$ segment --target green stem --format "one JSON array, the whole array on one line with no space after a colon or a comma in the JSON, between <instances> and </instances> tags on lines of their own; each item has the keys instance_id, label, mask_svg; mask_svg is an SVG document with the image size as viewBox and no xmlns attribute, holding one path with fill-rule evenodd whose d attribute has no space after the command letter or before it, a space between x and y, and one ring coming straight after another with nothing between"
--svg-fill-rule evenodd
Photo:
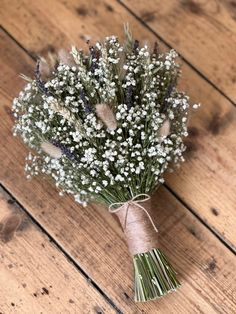
<instances>
[{"instance_id":1,"label":"green stem","mask_svg":"<svg viewBox=\"0 0 236 314\"><path fill-rule=\"evenodd\" d=\"M144 302L150 300L158 299L168 293L176 290L180 285L180 284L176 277L176 273L160 249L153 249L147 252L134 255L133 262L134 262L135 280L135 302Z\"/></svg>"}]
</instances>

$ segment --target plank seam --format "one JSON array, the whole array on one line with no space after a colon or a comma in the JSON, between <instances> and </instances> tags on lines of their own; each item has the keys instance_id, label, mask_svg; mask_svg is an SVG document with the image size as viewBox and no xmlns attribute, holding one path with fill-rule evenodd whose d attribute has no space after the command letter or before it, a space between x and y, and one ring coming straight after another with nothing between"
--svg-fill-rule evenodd
<instances>
[{"instance_id":1,"label":"plank seam","mask_svg":"<svg viewBox=\"0 0 236 314\"><path fill-rule=\"evenodd\" d=\"M234 245L223 237L215 228L211 226L202 218L198 215L196 211L189 206L182 198L165 183L163 185L182 205L192 213L194 217L198 219L209 231L214 234L217 239L235 255L236 255L236 249Z\"/></svg>"},{"instance_id":2,"label":"plank seam","mask_svg":"<svg viewBox=\"0 0 236 314\"><path fill-rule=\"evenodd\" d=\"M3 27L0 23L0 29L2 29L3 33L4 31L6 35L20 48L29 56L35 61L37 61L37 57L36 59L35 56L34 56L19 42Z\"/></svg>"},{"instance_id":3,"label":"plank seam","mask_svg":"<svg viewBox=\"0 0 236 314\"><path fill-rule=\"evenodd\" d=\"M116 310L118 314L124 314L115 304L103 291L96 282L92 279L87 274L79 265L73 257L54 239L50 234L36 219L15 197L13 195L2 183L0 183L0 187L4 190L15 203L31 220L34 224L34 225L38 227L41 232L47 236L50 242L54 244L57 249L63 254L70 264L72 264L79 272L91 285L94 289L98 291L101 296Z\"/></svg>"},{"instance_id":4,"label":"plank seam","mask_svg":"<svg viewBox=\"0 0 236 314\"><path fill-rule=\"evenodd\" d=\"M175 48L171 46L168 42L145 22L134 12L125 4L121 1L123 0L115 0L125 9L139 22L149 31L162 42L170 49L175 49ZM202 78L208 83L224 97L234 106L236 106L236 102L235 102L228 96L219 88L199 70L189 61L181 54L178 52L179 57L192 69Z\"/></svg>"}]
</instances>

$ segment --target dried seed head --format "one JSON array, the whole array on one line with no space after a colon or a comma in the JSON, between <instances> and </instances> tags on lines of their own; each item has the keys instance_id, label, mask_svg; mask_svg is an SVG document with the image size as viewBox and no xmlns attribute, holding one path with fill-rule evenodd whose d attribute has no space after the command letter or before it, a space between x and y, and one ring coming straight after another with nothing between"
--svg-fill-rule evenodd
<instances>
[{"instance_id":1,"label":"dried seed head","mask_svg":"<svg viewBox=\"0 0 236 314\"><path fill-rule=\"evenodd\" d=\"M47 141L43 142L42 141L41 146L42 150L52 157L58 159L60 159L62 157L62 153L61 149L57 147L49 142L45 142Z\"/></svg>"},{"instance_id":2,"label":"dried seed head","mask_svg":"<svg viewBox=\"0 0 236 314\"><path fill-rule=\"evenodd\" d=\"M54 69L56 66L58 61L58 57L57 57L56 53L53 52L49 52L47 58L48 62L50 66L50 69Z\"/></svg>"},{"instance_id":3,"label":"dried seed head","mask_svg":"<svg viewBox=\"0 0 236 314\"><path fill-rule=\"evenodd\" d=\"M75 65L74 60L73 62L73 57L63 49L60 49L58 53L58 55L59 61L65 65L67 65L71 67L71 66Z\"/></svg>"},{"instance_id":4,"label":"dried seed head","mask_svg":"<svg viewBox=\"0 0 236 314\"><path fill-rule=\"evenodd\" d=\"M57 113L59 114L66 120L70 123L74 125L77 130L82 134L84 134L82 126L82 124L79 118L74 116L69 109L66 108L60 103L55 99L52 99L50 103L49 103L52 110Z\"/></svg>"},{"instance_id":5,"label":"dried seed head","mask_svg":"<svg viewBox=\"0 0 236 314\"><path fill-rule=\"evenodd\" d=\"M113 112L109 106L108 104L97 104L96 107L96 111L97 115L107 127L111 131L116 129L117 127L117 122L115 116Z\"/></svg>"},{"instance_id":6,"label":"dried seed head","mask_svg":"<svg viewBox=\"0 0 236 314\"><path fill-rule=\"evenodd\" d=\"M162 137L166 136L165 137L169 135L170 131L170 123L169 119L166 119L161 127L159 131L160 136Z\"/></svg>"},{"instance_id":7,"label":"dried seed head","mask_svg":"<svg viewBox=\"0 0 236 314\"><path fill-rule=\"evenodd\" d=\"M39 71L42 78L45 79L49 77L51 73L51 70L49 65L45 59L44 58L40 58L39 65Z\"/></svg>"}]
</instances>

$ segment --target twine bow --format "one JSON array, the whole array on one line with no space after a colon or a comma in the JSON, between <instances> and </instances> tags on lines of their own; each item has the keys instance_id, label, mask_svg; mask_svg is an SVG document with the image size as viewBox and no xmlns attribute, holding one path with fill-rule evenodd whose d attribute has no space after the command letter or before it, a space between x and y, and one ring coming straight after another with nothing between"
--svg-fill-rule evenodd
<instances>
[{"instance_id":1,"label":"twine bow","mask_svg":"<svg viewBox=\"0 0 236 314\"><path fill-rule=\"evenodd\" d=\"M139 204L147 201L151 198L150 197L148 194L139 194L135 196L130 200L125 202L121 202L113 203L109 206L109 212L111 213L115 213L119 212L124 205L126 205L126 211L124 228L126 228L127 219L129 208L129 207L133 205L143 210L149 219L155 231L158 232L158 230L154 222L149 213L145 208L145 207ZM145 197L143 199L139 200L137 199L141 197ZM118 208L115 207L118 206Z\"/></svg>"}]
</instances>

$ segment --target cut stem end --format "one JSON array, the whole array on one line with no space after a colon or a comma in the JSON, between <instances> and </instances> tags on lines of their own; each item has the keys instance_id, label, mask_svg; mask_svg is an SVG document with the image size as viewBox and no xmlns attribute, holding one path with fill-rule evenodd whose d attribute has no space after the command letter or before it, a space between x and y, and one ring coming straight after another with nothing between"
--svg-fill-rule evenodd
<instances>
[{"instance_id":1,"label":"cut stem end","mask_svg":"<svg viewBox=\"0 0 236 314\"><path fill-rule=\"evenodd\" d=\"M175 291L180 285L179 281L177 280L175 271L167 260L165 256L160 249L154 249L144 253L135 254L133 260L134 264L135 278L135 302L144 302L150 300L154 300L159 298L165 295L170 292Z\"/></svg>"}]
</instances>

